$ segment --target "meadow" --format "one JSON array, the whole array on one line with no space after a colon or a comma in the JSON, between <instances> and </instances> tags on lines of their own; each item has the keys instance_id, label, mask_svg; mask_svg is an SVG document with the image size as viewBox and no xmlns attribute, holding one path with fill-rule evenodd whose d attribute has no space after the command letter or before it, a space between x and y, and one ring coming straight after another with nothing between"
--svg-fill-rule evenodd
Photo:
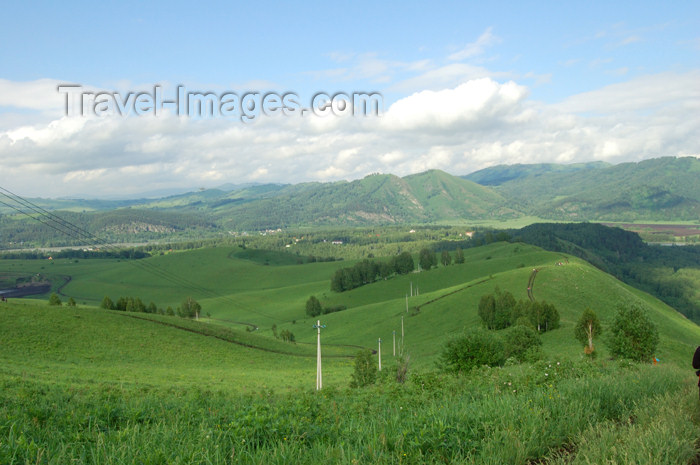
<instances>
[{"instance_id":1,"label":"meadow","mask_svg":"<svg viewBox=\"0 0 700 465\"><path fill-rule=\"evenodd\" d=\"M328 290L333 271L355 261L300 263L297 255L227 246L168 253L136 261L112 259L2 260L0 272L59 277L61 298L74 297L78 307L49 307L45 299L12 299L0 307L0 463L268 464L283 463L515 463L694 463L699 432L697 379L688 365L700 338L699 327L656 299L621 282L580 259L523 244L497 243L465 250L465 263L394 277L338 294ZM441 372L438 359L446 341L479 324L478 299L498 287L526 300L528 280L534 267L539 270L532 290L535 298L555 304L561 316L561 327L542 334L543 354L539 361L520 364L511 360L501 367L483 367L458 376ZM656 365L611 359L605 337L618 305L640 304L661 333ZM172 316L98 309L103 296L137 296L160 306L177 306L189 294L202 304L204 317L199 322ZM315 320L305 314L305 301L314 294L326 305L344 305L348 309L319 317L326 327L322 330L324 389L315 392ZM361 347L376 349L381 337L383 369L375 386L350 388L354 356ZM590 361L573 335L573 327L586 306L595 310L604 325L604 336L595 343L599 357ZM405 383L396 382L397 361L392 351L394 332L410 363ZM295 333L295 344L275 338L271 326Z\"/></svg>"}]
</instances>

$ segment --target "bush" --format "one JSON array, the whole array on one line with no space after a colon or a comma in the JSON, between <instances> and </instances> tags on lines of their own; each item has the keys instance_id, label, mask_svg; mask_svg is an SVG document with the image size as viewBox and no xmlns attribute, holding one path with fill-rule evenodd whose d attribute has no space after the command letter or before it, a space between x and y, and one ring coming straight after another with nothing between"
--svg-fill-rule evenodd
<instances>
[{"instance_id":1,"label":"bush","mask_svg":"<svg viewBox=\"0 0 700 465\"><path fill-rule=\"evenodd\" d=\"M49 299L49 305L52 306L61 306L62 304L62 302L58 295L56 293L52 293Z\"/></svg>"},{"instance_id":2,"label":"bush","mask_svg":"<svg viewBox=\"0 0 700 465\"><path fill-rule=\"evenodd\" d=\"M360 351L355 358L354 369L350 386L354 388L367 386L375 383L377 376L377 365L373 359L371 349L365 349Z\"/></svg>"},{"instance_id":3,"label":"bush","mask_svg":"<svg viewBox=\"0 0 700 465\"><path fill-rule=\"evenodd\" d=\"M474 368L485 365L492 366L501 366L505 361L505 348L503 340L495 333L478 328L474 328L466 332L461 336L449 341L445 346L441 354L439 363L442 369L449 372L467 372Z\"/></svg>"},{"instance_id":4,"label":"bush","mask_svg":"<svg viewBox=\"0 0 700 465\"><path fill-rule=\"evenodd\" d=\"M504 337L505 354L506 358L513 358L521 362L527 361L526 353L530 350L535 350L541 346L542 342L536 330L529 326L519 325L508 329Z\"/></svg>"},{"instance_id":5,"label":"bush","mask_svg":"<svg viewBox=\"0 0 700 465\"><path fill-rule=\"evenodd\" d=\"M633 305L629 307L620 307L616 316L610 332L609 344L611 353L620 358L624 358L639 361L646 361L650 360L658 344L659 340L658 331L656 327L643 310L638 305Z\"/></svg>"}]
</instances>

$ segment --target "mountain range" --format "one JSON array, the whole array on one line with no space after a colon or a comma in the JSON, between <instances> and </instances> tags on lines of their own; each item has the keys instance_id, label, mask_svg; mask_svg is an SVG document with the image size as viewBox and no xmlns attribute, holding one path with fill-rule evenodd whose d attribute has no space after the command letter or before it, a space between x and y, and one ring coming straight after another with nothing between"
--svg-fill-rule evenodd
<instances>
[{"instance_id":1,"label":"mountain range","mask_svg":"<svg viewBox=\"0 0 700 465\"><path fill-rule=\"evenodd\" d=\"M616 165L599 162L576 164L499 165L459 177L437 169L402 177L389 174L374 174L358 180L323 183L231 185L153 199L109 200L31 199L34 204L48 210L61 210L66 219L95 234L109 232L114 241L126 240L186 237L281 228L402 224L463 224L472 221L498 221L525 217L557 221L697 221L700 217L700 160L693 157L666 157ZM36 242L37 237L55 236L56 232L20 213L24 207L10 208L6 199L0 206L0 242L6 249L8 242Z\"/></svg>"}]
</instances>

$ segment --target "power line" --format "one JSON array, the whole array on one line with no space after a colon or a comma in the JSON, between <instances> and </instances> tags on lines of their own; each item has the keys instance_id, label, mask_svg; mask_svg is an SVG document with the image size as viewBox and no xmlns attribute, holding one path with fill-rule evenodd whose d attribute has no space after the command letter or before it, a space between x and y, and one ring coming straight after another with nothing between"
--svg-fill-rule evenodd
<instances>
[{"instance_id":1,"label":"power line","mask_svg":"<svg viewBox=\"0 0 700 465\"><path fill-rule=\"evenodd\" d=\"M93 244L112 251L119 251L117 247L108 243L94 234L77 225L76 225L7 189L0 186L0 195L21 206L12 205L0 200L0 203L69 237L83 241L87 240ZM201 286L185 278L147 262L141 262L139 259L127 262L145 272L153 274L174 285L190 289L204 295L205 297L224 300L243 308L248 311L268 318L275 319L273 316L243 305L227 296ZM23 208L30 209L35 215L26 212Z\"/></svg>"}]
</instances>

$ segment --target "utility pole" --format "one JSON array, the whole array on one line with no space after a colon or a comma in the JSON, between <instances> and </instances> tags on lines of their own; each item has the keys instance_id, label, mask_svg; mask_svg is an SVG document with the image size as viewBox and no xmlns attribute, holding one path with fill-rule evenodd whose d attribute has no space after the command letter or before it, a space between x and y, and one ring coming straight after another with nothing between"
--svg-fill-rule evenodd
<instances>
[{"instance_id":1,"label":"utility pole","mask_svg":"<svg viewBox=\"0 0 700 465\"><path fill-rule=\"evenodd\" d=\"M380 371L382 370L381 361L381 338L379 338L378 341L378 370Z\"/></svg>"},{"instance_id":2,"label":"utility pole","mask_svg":"<svg viewBox=\"0 0 700 465\"><path fill-rule=\"evenodd\" d=\"M393 330L393 355L395 358L396 354L396 332L397 331Z\"/></svg>"},{"instance_id":3,"label":"utility pole","mask_svg":"<svg viewBox=\"0 0 700 465\"><path fill-rule=\"evenodd\" d=\"M406 313L408 313L408 296L406 293Z\"/></svg>"},{"instance_id":4,"label":"utility pole","mask_svg":"<svg viewBox=\"0 0 700 465\"><path fill-rule=\"evenodd\" d=\"M404 340L404 318L402 315L401 320L401 335L400 352L400 356L403 356Z\"/></svg>"},{"instance_id":5,"label":"utility pole","mask_svg":"<svg viewBox=\"0 0 700 465\"><path fill-rule=\"evenodd\" d=\"M325 328L327 325L321 325L319 320L317 320L317 324L312 327L317 328L317 367L316 386L316 390L321 390L322 386L322 371L321 348L321 343L320 334L321 328Z\"/></svg>"}]
</instances>

